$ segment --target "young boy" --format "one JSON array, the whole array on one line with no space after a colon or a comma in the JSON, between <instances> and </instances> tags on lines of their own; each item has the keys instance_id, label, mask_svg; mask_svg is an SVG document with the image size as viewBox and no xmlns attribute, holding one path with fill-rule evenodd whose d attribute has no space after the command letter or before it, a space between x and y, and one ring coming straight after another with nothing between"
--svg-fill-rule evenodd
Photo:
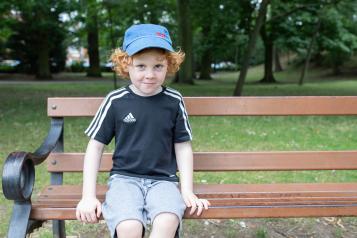
<instances>
[{"instance_id":1,"label":"young boy","mask_svg":"<svg viewBox=\"0 0 357 238\"><path fill-rule=\"evenodd\" d=\"M204 199L198 199L193 192L193 160L191 144L192 137L187 115L181 94L175 90L162 86L167 74L173 74L178 71L179 67L183 60L185 54L173 50L169 33L165 27L151 24L132 25L125 33L123 48L115 50L111 57L116 72L122 76L130 78L131 84L108 94L85 133L91 138L87 147L84 164L82 200L78 203L76 214L78 220L88 223L96 223L102 211L112 237L141 237L147 223L152 223L152 231L149 237L174 237L183 215L186 207L191 207L191 215L197 210L197 215L201 215L203 208L208 210L209 202ZM96 197L96 178L104 146L110 143L115 136L115 150L113 156L113 165L108 184L109 188L103 206ZM180 192L178 186L177 167L180 173Z\"/></svg>"}]
</instances>

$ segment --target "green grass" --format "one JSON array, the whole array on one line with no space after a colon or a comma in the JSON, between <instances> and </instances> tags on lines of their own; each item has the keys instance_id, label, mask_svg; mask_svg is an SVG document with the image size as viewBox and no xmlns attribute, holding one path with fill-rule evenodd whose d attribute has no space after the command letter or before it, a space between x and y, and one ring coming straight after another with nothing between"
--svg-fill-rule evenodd
<instances>
[{"instance_id":1,"label":"green grass","mask_svg":"<svg viewBox=\"0 0 357 238\"><path fill-rule=\"evenodd\" d=\"M266 238L267 237L267 233L265 229L263 228L259 228L258 230L257 228L256 234L256 238Z\"/></svg>"},{"instance_id":2,"label":"green grass","mask_svg":"<svg viewBox=\"0 0 357 238\"><path fill-rule=\"evenodd\" d=\"M223 117L219 118L193 117L190 120L194 135L193 147L195 151L220 151L289 150L355 150L357 146L357 117L308 117ZM102 81L95 80L91 83L78 81L74 82L56 82L34 83L28 82L12 84L0 83L0 166L2 167L6 156L13 151L34 151L41 143L47 134L49 127L49 120L46 114L46 98L57 96L103 96L112 90L112 83L109 79L111 75L107 75ZM300 73L293 68L275 75L279 83L270 85L261 85L256 83L262 76L262 67L255 67L250 70L244 90L243 96L307 95L357 95L357 76L353 78L335 78L327 75L322 71L316 70L309 73L309 78L303 87L296 84ZM357 175L355 171L315 171L311 172L274 172L204 173L196 173L195 181L205 181L209 183L244 183L289 182L343 181L356 181ZM196 85L169 85L179 90L186 96L203 96L207 95L222 96L231 96L238 77L238 73L220 73L214 75L214 79L210 81L196 81ZM83 132L90 122L90 118L65 119L65 151L84 152L88 140ZM13 204L0 195L0 237L5 236ZM49 175L46 171L45 165L40 165L36 170L36 181L34 195L49 182ZM88 226L84 227L76 222L70 222L67 228L67 235L74 234L80 230L89 231L93 229ZM81 184L81 174L65 175L65 183ZM100 183L105 183L107 175L103 174L99 179ZM46 237L52 236L45 229L43 233ZM106 150L111 151L114 145L110 145ZM120 86L128 82L120 81Z\"/></svg>"}]
</instances>

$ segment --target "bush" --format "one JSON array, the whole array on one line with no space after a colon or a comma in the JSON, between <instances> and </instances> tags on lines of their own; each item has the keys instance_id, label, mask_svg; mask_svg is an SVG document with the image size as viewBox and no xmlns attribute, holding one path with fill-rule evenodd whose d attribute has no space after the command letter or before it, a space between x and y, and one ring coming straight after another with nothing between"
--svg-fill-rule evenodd
<instances>
[{"instance_id":1,"label":"bush","mask_svg":"<svg viewBox=\"0 0 357 238\"><path fill-rule=\"evenodd\" d=\"M69 67L70 71L73 72L84 72L86 71L86 67L84 66L84 62L80 61L75 61L77 62L73 62Z\"/></svg>"},{"instance_id":2,"label":"bush","mask_svg":"<svg viewBox=\"0 0 357 238\"><path fill-rule=\"evenodd\" d=\"M15 60L4 60L0 62L0 72L3 73L14 73L18 71L18 67L20 63L19 61Z\"/></svg>"}]
</instances>

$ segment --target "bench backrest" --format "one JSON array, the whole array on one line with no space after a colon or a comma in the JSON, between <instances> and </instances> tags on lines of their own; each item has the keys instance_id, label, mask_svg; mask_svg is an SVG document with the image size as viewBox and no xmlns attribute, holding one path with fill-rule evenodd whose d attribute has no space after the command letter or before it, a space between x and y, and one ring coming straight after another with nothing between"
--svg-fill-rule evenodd
<instances>
[{"instance_id":1,"label":"bench backrest","mask_svg":"<svg viewBox=\"0 0 357 238\"><path fill-rule=\"evenodd\" d=\"M307 96L303 97L186 97L184 99L189 116L298 116L321 115L331 116L348 115L357 115L357 96ZM357 151L288 151L284 152L194 152L194 171L251 171L272 170L276 171L283 170L328 170L333 169L338 170L353 169L357 169ZM93 117L97 111L103 99L104 98L49 98L47 111L49 117ZM53 153L48 160L48 170L51 172L75 172L82 171L83 167L83 153ZM111 156L113 154L105 153L100 167L100 171L109 171L112 165Z\"/></svg>"}]
</instances>

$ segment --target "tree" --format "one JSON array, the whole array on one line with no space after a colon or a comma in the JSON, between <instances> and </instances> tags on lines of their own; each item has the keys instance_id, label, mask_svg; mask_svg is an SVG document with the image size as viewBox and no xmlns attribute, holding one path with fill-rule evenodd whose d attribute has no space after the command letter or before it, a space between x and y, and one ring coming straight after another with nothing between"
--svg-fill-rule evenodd
<instances>
[{"instance_id":1,"label":"tree","mask_svg":"<svg viewBox=\"0 0 357 238\"><path fill-rule=\"evenodd\" d=\"M101 77L100 61L99 54L99 45L98 14L100 7L97 3L96 0L86 0L86 22L87 40L87 44L89 60L89 67L87 71L87 77Z\"/></svg>"},{"instance_id":2,"label":"tree","mask_svg":"<svg viewBox=\"0 0 357 238\"><path fill-rule=\"evenodd\" d=\"M280 52L278 48L276 47L274 47L274 64L275 68L274 72L279 72L283 71L283 69L280 59Z\"/></svg>"},{"instance_id":3,"label":"tree","mask_svg":"<svg viewBox=\"0 0 357 238\"><path fill-rule=\"evenodd\" d=\"M185 53L185 59L183 63L179 72L178 78L178 82L183 83L193 84L193 70L192 41L192 28L191 24L190 11L189 0L177 0L178 11L179 39L180 44L182 48Z\"/></svg>"},{"instance_id":4,"label":"tree","mask_svg":"<svg viewBox=\"0 0 357 238\"><path fill-rule=\"evenodd\" d=\"M278 68L282 69L279 61L279 57L278 53L279 49L276 46L276 42L279 38L284 36L285 30L290 22L283 19L291 18L291 15L306 9L310 3L304 3L304 1L292 1L276 0L270 4L268 13L264 19L263 25L260 32L265 48L264 74L263 79L259 82L266 83L275 83L276 81L273 72L273 62L275 57L277 69Z\"/></svg>"},{"instance_id":5,"label":"tree","mask_svg":"<svg viewBox=\"0 0 357 238\"><path fill-rule=\"evenodd\" d=\"M63 1L50 1L52 0L42 1L37 0L31 1L18 1L12 1L11 8L11 20L8 25L12 32L7 43L11 51L12 58L20 61L22 70L29 73L35 73L37 78L42 79L51 78L51 71L58 71L64 69L65 59L65 42L66 30L63 21L61 21L60 14L68 10L67 2Z\"/></svg>"},{"instance_id":6,"label":"tree","mask_svg":"<svg viewBox=\"0 0 357 238\"><path fill-rule=\"evenodd\" d=\"M307 51L307 55L306 57L304 66L300 76L299 85L303 85L305 76L307 72L310 60L312 53L314 43L320 29L321 22L319 18L317 21L315 32L314 32L312 37Z\"/></svg>"},{"instance_id":7,"label":"tree","mask_svg":"<svg viewBox=\"0 0 357 238\"><path fill-rule=\"evenodd\" d=\"M311 61L317 66L327 66L333 69L337 74L341 65L350 58L355 48L356 42L356 33L351 25L355 25L356 21L353 17L357 9L357 4L350 0L343 1L339 0L328 0L311 2L302 0L304 1L291 1L285 4L277 4L281 10L277 10L281 13L286 12L289 14L285 21L275 21L274 25L279 27L278 36L274 41L285 48L294 52L298 55L299 62L304 62L299 83L301 86L307 73L309 62Z\"/></svg>"},{"instance_id":8,"label":"tree","mask_svg":"<svg viewBox=\"0 0 357 238\"><path fill-rule=\"evenodd\" d=\"M234 96L241 96L245 79L246 77L249 66L251 56L253 53L255 48L256 40L257 38L267 10L267 6L269 5L270 1L271 0L263 0L260 5L258 13L253 30L250 32L249 37L248 46L244 54L244 60L240 73L234 92Z\"/></svg>"},{"instance_id":9,"label":"tree","mask_svg":"<svg viewBox=\"0 0 357 238\"><path fill-rule=\"evenodd\" d=\"M355 18L355 14L357 10L357 4L350 1L342 1L337 4L329 7L324 10L324 13L321 18L321 28L319 36L317 37L317 41L319 52L327 52L323 55L328 66L331 66L333 74L337 75L341 73L341 67L352 55L357 48L357 33L355 29L355 25L357 21ZM354 27L350 26L354 24Z\"/></svg>"},{"instance_id":10,"label":"tree","mask_svg":"<svg viewBox=\"0 0 357 238\"><path fill-rule=\"evenodd\" d=\"M214 61L235 61L237 50L236 37L240 30L238 27L240 17L243 11L242 8L243 3L236 1L224 1L224 2L217 0L206 1L202 0L196 0L191 2L192 20L193 28L195 37L194 46L194 52L196 60L198 63L200 72L199 79L210 79L211 65Z\"/></svg>"},{"instance_id":11,"label":"tree","mask_svg":"<svg viewBox=\"0 0 357 238\"><path fill-rule=\"evenodd\" d=\"M12 33L11 29L9 27L9 16L11 13L11 5L9 2L5 1L4 1L0 3L0 61L5 58L7 57L6 47L6 43L8 40L8 39Z\"/></svg>"},{"instance_id":12,"label":"tree","mask_svg":"<svg viewBox=\"0 0 357 238\"><path fill-rule=\"evenodd\" d=\"M267 22L267 16L265 16L261 27L260 29L260 33L262 40L264 44L265 51L264 72L264 76L262 80L259 82L266 83L275 83L276 81L273 74L273 61L274 43L273 32L272 32L274 28L272 25L268 25ZM270 27L270 32L266 32L268 27Z\"/></svg>"}]
</instances>

